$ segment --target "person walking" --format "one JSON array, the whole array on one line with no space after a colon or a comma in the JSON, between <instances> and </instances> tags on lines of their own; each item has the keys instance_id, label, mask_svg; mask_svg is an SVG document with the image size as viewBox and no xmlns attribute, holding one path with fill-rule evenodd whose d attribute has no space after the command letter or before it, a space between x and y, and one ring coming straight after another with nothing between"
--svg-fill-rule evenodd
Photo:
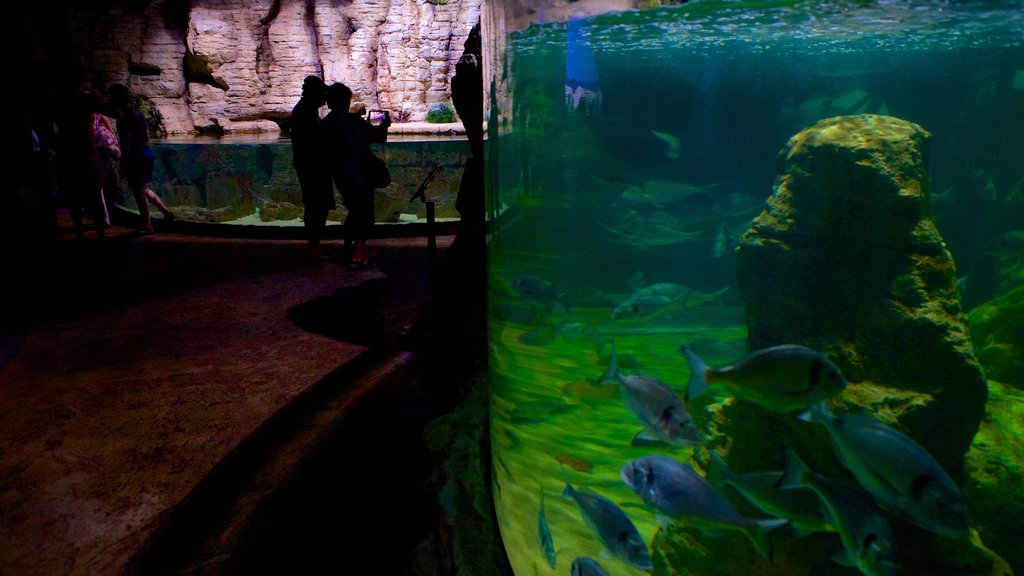
<instances>
[{"instance_id":1,"label":"person walking","mask_svg":"<svg viewBox=\"0 0 1024 576\"><path fill-rule=\"evenodd\" d=\"M330 111L321 123L321 135L328 162L332 167L333 182L340 192L348 213L344 225L344 246L341 261L351 269L366 269L373 266L365 254L365 244L374 223L374 188L380 184L375 181L375 167L379 166L379 161L369 148L369 143L386 141L387 129L391 125L390 115L385 115L380 125L373 125L359 114L350 112L352 90L342 83L334 83L327 88L327 105Z\"/></svg>"},{"instance_id":2,"label":"person walking","mask_svg":"<svg viewBox=\"0 0 1024 576\"><path fill-rule=\"evenodd\" d=\"M321 258L320 244L326 224L328 213L336 207L331 179L330 170L326 162L319 137L320 109L326 102L327 85L317 76L310 75L303 80L302 95L292 111L290 128L294 168L299 180L304 208L303 221L307 235L310 257Z\"/></svg>"},{"instance_id":3,"label":"person walking","mask_svg":"<svg viewBox=\"0 0 1024 576\"><path fill-rule=\"evenodd\" d=\"M154 232L150 215L150 203L156 206L163 214L166 221L174 220L174 214L151 188L154 155L149 143L148 122L139 109L134 105L132 96L127 87L122 84L113 84L107 89L111 102L118 112L117 131L121 147L121 172L136 201L141 218L140 232L147 234Z\"/></svg>"}]
</instances>

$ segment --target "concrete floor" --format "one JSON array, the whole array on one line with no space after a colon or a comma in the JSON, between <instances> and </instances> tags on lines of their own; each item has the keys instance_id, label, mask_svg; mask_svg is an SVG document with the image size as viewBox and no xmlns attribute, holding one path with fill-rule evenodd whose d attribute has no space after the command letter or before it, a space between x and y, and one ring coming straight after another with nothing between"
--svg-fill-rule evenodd
<instances>
[{"instance_id":1,"label":"concrete floor","mask_svg":"<svg viewBox=\"0 0 1024 576\"><path fill-rule=\"evenodd\" d=\"M0 328L0 575L152 573L158 564L168 573L238 573L244 562L208 557L181 558L183 547L218 555L216 543L240 538L229 525L260 507L281 477L294 473L295 463L352 411L379 386L416 404L430 394L416 392L410 331L429 303L426 243L422 238L372 240L368 246L378 269L355 273L329 261L310 260L303 241L206 238L169 233L138 237L125 228L114 228L106 241L75 242L65 219L49 261L8 282L10 314ZM223 504L225 490L233 494L231 506L217 513L232 518L213 527L196 518L204 507ZM375 450L358 450L346 457L343 446L337 456L359 470L361 460L379 466ZM180 532L194 533L197 522L205 526L205 542L181 543ZM278 571L252 571L255 556L249 555L247 573L285 573L292 559L279 557ZM360 435L372 432L373 416L346 433ZM394 427L382 426L396 444ZM452 237L441 237L442 252ZM341 249L330 241L328 251Z\"/></svg>"}]
</instances>

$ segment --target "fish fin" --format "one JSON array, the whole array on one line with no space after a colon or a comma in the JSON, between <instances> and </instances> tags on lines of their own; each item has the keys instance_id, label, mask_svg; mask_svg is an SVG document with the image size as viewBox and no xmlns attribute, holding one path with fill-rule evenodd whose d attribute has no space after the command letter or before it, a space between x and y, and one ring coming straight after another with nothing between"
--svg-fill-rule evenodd
<instances>
[{"instance_id":1,"label":"fish fin","mask_svg":"<svg viewBox=\"0 0 1024 576\"><path fill-rule=\"evenodd\" d=\"M800 488L804 486L804 479L808 470L807 466L799 457L795 452L787 448L784 452L784 464L785 470L783 474L776 485L777 489L789 489Z\"/></svg>"},{"instance_id":2,"label":"fish fin","mask_svg":"<svg viewBox=\"0 0 1024 576\"><path fill-rule=\"evenodd\" d=\"M688 346L683 346L681 350L688 361L691 371L691 375L686 390L686 400L689 401L704 395L708 393L709 389L707 382L707 377L708 367Z\"/></svg>"},{"instance_id":3,"label":"fish fin","mask_svg":"<svg viewBox=\"0 0 1024 576\"><path fill-rule=\"evenodd\" d=\"M562 498L572 498L575 491L567 479L565 482L565 487L562 494Z\"/></svg>"},{"instance_id":4,"label":"fish fin","mask_svg":"<svg viewBox=\"0 0 1024 576\"><path fill-rule=\"evenodd\" d=\"M631 441L631 447L637 447L668 446L668 444L658 438L645 429L635 434Z\"/></svg>"},{"instance_id":5,"label":"fish fin","mask_svg":"<svg viewBox=\"0 0 1024 576\"><path fill-rule=\"evenodd\" d=\"M620 372L618 363L616 350L613 338L609 338L608 341L610 345L610 356L609 365L606 371L602 374L597 383L600 385L606 384L610 382L617 382L620 378Z\"/></svg>"},{"instance_id":6,"label":"fish fin","mask_svg":"<svg viewBox=\"0 0 1024 576\"><path fill-rule=\"evenodd\" d=\"M770 537L771 533L780 528L789 524L789 521L785 519L768 519L757 521L756 526L751 535L751 540L760 555L771 561L772 557L772 549Z\"/></svg>"},{"instance_id":7,"label":"fish fin","mask_svg":"<svg viewBox=\"0 0 1024 576\"><path fill-rule=\"evenodd\" d=\"M732 474L726 462L715 451L711 450L706 472L706 480L715 486L720 486L730 484Z\"/></svg>"},{"instance_id":8,"label":"fish fin","mask_svg":"<svg viewBox=\"0 0 1024 576\"><path fill-rule=\"evenodd\" d=\"M828 422L831 415L824 401L820 401L812 404L806 409L797 414L797 418L806 422L813 422L824 423Z\"/></svg>"}]
</instances>

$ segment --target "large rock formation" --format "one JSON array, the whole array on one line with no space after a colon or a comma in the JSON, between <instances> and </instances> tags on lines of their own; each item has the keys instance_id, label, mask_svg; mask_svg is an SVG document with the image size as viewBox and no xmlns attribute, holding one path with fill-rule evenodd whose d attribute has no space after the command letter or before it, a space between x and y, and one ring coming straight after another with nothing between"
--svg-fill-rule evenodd
<instances>
[{"instance_id":1,"label":"large rock formation","mask_svg":"<svg viewBox=\"0 0 1024 576\"><path fill-rule=\"evenodd\" d=\"M341 81L353 88L355 102L362 102L368 109L383 108L400 117L422 121L430 105L451 100L449 82L469 31L479 19L481 0L434 2L426 0L154 0L150 2L108 2L101 10L89 3L56 4L19 25L41 32L25 36L41 45L39 67L52 66L56 58L77 57L88 78L101 88L118 81L155 103L168 133L192 133L197 131L276 130L274 123L283 122L299 97L302 80L308 74L322 75L327 82Z\"/></svg>"},{"instance_id":2,"label":"large rock formation","mask_svg":"<svg viewBox=\"0 0 1024 576\"><path fill-rule=\"evenodd\" d=\"M968 336L958 295L954 263L930 217L928 206L928 133L915 124L887 116L861 115L824 119L793 137L779 155L780 167L772 197L743 238L737 254L739 288L746 305L749 348L758 349L785 343L801 344L822 351L839 365L851 382L833 409L869 413L916 439L962 482L966 454L983 416L987 387ZM822 475L850 477L835 458L825 428L729 398L722 402L690 406L711 434L696 460L706 462L706 450L716 450L738 472L781 470L783 446L798 452ZM654 546L660 553L654 573L751 574L799 576L840 572L831 558L841 548L835 534L816 534L797 539L783 530L772 535L772 560L759 556L742 535L711 539L686 526L660 532ZM895 557L903 576L983 576L1012 573L1005 561L984 546L975 531L967 538L943 538L891 518L896 544ZM992 487L970 484L979 493L991 493Z\"/></svg>"},{"instance_id":3,"label":"large rock formation","mask_svg":"<svg viewBox=\"0 0 1024 576\"><path fill-rule=\"evenodd\" d=\"M956 474L982 418L987 386L968 335L957 288L954 263L930 217L928 201L928 133L915 124L887 116L861 115L825 119L794 136L780 154L780 172L765 211L755 221L738 248L738 283L747 308L748 344L752 350L782 343L804 344L833 358L852 383L843 398L913 436L947 468Z\"/></svg>"}]
</instances>

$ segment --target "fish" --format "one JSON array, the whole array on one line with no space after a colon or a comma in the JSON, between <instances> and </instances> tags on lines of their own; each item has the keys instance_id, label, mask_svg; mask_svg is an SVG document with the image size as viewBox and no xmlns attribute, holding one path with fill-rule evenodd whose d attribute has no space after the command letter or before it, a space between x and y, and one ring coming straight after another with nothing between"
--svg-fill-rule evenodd
<instances>
[{"instance_id":1,"label":"fish","mask_svg":"<svg viewBox=\"0 0 1024 576\"><path fill-rule=\"evenodd\" d=\"M571 576L608 576L608 573L595 561L588 557L578 557L572 562L570 573Z\"/></svg>"},{"instance_id":2,"label":"fish","mask_svg":"<svg viewBox=\"0 0 1024 576\"><path fill-rule=\"evenodd\" d=\"M570 483L566 482L563 497L572 499L577 503L584 521L595 531L606 548L611 552L631 565L641 570L652 570L653 565L647 545L628 516L612 501L591 491L574 489Z\"/></svg>"},{"instance_id":3,"label":"fish","mask_svg":"<svg viewBox=\"0 0 1024 576\"><path fill-rule=\"evenodd\" d=\"M759 553L770 559L770 548L769 533L789 523L787 519L752 519L740 513L729 499L689 466L666 456L654 455L638 458L626 464L620 471L620 478L649 505L672 520L683 520L709 535L717 534L728 530L741 532L749 538Z\"/></svg>"},{"instance_id":4,"label":"fish","mask_svg":"<svg viewBox=\"0 0 1024 576\"><path fill-rule=\"evenodd\" d=\"M721 184L698 185L676 180L649 180L638 186L629 186L622 194L622 199L632 203L661 208L697 197L711 197Z\"/></svg>"},{"instance_id":5,"label":"fish","mask_svg":"<svg viewBox=\"0 0 1024 576\"><path fill-rule=\"evenodd\" d=\"M712 451L707 468L706 479L716 487L730 486L754 507L767 515L789 520L790 526L798 537L815 533L833 531L827 520L818 497L809 487L793 487L789 489L780 489L779 485L784 475L784 471L773 471L742 473L737 473L731 470L726 463L716 452Z\"/></svg>"},{"instance_id":6,"label":"fish","mask_svg":"<svg viewBox=\"0 0 1024 576\"><path fill-rule=\"evenodd\" d=\"M682 306L692 289L681 285L670 283L657 283L639 289L614 308L611 315L611 319L647 319L664 312L674 306Z\"/></svg>"},{"instance_id":7,"label":"fish","mask_svg":"<svg viewBox=\"0 0 1024 576\"><path fill-rule=\"evenodd\" d=\"M558 289L552 281L535 276L525 275L513 279L510 284L511 289L522 298L542 304L553 310L559 304L567 313L571 312L568 293Z\"/></svg>"},{"instance_id":8,"label":"fish","mask_svg":"<svg viewBox=\"0 0 1024 576\"><path fill-rule=\"evenodd\" d=\"M651 133L654 137L663 142L667 145L665 156L671 159L677 159L681 157L681 144L679 138L671 134L659 131L652 130Z\"/></svg>"},{"instance_id":9,"label":"fish","mask_svg":"<svg viewBox=\"0 0 1024 576\"><path fill-rule=\"evenodd\" d=\"M780 345L756 351L734 365L721 368L710 368L688 347L683 347L682 352L687 359L691 370L691 375L687 388L687 400L693 400L711 392L717 388L723 389L735 397L781 413L798 412L838 394L846 387L847 380L838 367L820 353L800 345Z\"/></svg>"},{"instance_id":10,"label":"fish","mask_svg":"<svg viewBox=\"0 0 1024 576\"><path fill-rule=\"evenodd\" d=\"M607 223L596 216L592 216L596 223L607 231L612 234L609 239L616 242L633 246L647 248L671 245L695 241L706 237L708 233L704 230L685 230L680 223L667 221L661 218L651 219L647 216L631 211L613 223Z\"/></svg>"},{"instance_id":11,"label":"fish","mask_svg":"<svg viewBox=\"0 0 1024 576\"><path fill-rule=\"evenodd\" d=\"M540 508L538 515L538 530L541 546L548 564L552 569L556 568L556 553L551 532L545 516L544 497L544 493L542 489L541 493Z\"/></svg>"},{"instance_id":12,"label":"fish","mask_svg":"<svg viewBox=\"0 0 1024 576\"><path fill-rule=\"evenodd\" d=\"M882 509L901 517L919 527L944 536L958 538L967 536L969 524L967 508L962 492L943 468L928 451L911 438L869 416L852 414L834 415L823 405L814 405L798 417L802 419L820 424L827 428L836 457L853 475L864 489L871 494Z\"/></svg>"},{"instance_id":13,"label":"fish","mask_svg":"<svg viewBox=\"0 0 1024 576\"><path fill-rule=\"evenodd\" d=\"M626 406L638 417L644 428L634 439L633 445L642 444L651 440L677 447L691 446L700 443L698 431L690 414L674 390L657 378L636 374L624 375L619 371L614 341L612 341L609 368L606 372L607 378L618 382L622 399Z\"/></svg>"},{"instance_id":14,"label":"fish","mask_svg":"<svg viewBox=\"0 0 1024 576\"><path fill-rule=\"evenodd\" d=\"M835 562L844 566L857 568L864 576L895 576L898 572L894 557L894 537L889 523L876 506L871 496L855 483L839 478L830 478L810 471L794 452L788 449L785 453L786 471L779 484L781 490L810 488L818 497L824 506L843 546L843 551L832 557Z\"/></svg>"}]
</instances>

